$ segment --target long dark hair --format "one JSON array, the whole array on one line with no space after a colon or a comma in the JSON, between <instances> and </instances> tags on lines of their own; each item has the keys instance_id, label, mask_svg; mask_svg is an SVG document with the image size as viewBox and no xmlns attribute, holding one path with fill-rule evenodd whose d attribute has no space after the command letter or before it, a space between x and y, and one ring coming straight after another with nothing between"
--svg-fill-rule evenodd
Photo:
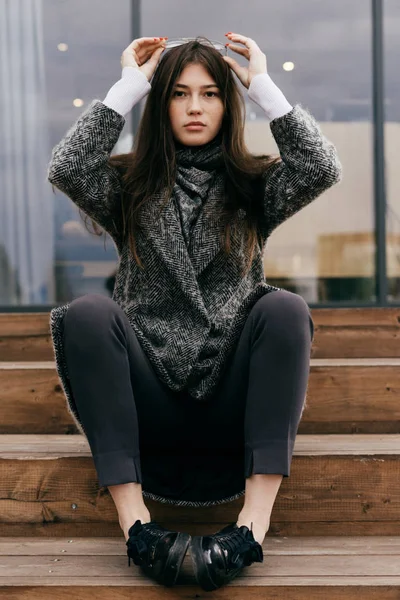
<instances>
[{"instance_id":1,"label":"long dark hair","mask_svg":"<svg viewBox=\"0 0 400 600\"><path fill-rule=\"evenodd\" d=\"M114 155L109 158L109 164L121 172L123 189L121 203L123 229L123 239L128 238L131 251L137 264L143 268L135 243L135 230L140 227L139 210L145 202L150 201L151 196L164 190L166 203L170 197L174 183L176 169L175 154L176 148L169 120L168 109L175 82L186 67L191 64L200 64L204 67L219 87L225 110L220 132L225 171L224 195L221 212L223 223L221 244L227 254L230 252L231 232L239 208L247 211L243 232L245 238L246 272L251 266L256 245L259 241L257 225L262 199L256 197L257 181L263 171L282 159L268 155L253 156L248 150L244 141L245 103L229 66L215 48L200 42L204 36L168 50L162 57L155 71L132 151L128 153ZM101 235L95 222L91 219L95 234Z\"/></svg>"}]
</instances>

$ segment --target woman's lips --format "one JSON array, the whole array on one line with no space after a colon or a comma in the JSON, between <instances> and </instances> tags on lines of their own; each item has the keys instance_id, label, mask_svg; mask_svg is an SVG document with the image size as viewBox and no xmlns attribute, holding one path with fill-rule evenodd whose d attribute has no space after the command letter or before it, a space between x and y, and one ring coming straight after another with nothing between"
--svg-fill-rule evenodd
<instances>
[{"instance_id":1,"label":"woman's lips","mask_svg":"<svg viewBox=\"0 0 400 600\"><path fill-rule=\"evenodd\" d=\"M186 129L196 131L203 129L206 126L204 125L188 125L187 124Z\"/></svg>"}]
</instances>

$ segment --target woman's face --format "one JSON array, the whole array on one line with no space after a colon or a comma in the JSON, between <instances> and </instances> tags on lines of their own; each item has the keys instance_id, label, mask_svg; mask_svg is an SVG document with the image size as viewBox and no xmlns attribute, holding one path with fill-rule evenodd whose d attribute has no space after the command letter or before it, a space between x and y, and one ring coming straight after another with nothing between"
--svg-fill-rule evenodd
<instances>
[{"instance_id":1,"label":"woman's face","mask_svg":"<svg viewBox=\"0 0 400 600\"><path fill-rule=\"evenodd\" d=\"M188 146L196 146L205 144L213 139L219 131L222 123L224 108L220 91L214 80L203 66L199 64L191 64L184 69L175 83L168 111L173 134L175 139ZM193 130L186 125L192 121L200 121L205 125Z\"/></svg>"}]
</instances>

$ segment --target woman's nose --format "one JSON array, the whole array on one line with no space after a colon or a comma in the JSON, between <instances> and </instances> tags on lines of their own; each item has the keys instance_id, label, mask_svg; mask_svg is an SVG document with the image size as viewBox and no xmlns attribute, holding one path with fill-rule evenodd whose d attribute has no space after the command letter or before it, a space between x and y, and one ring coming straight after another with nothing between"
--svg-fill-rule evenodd
<instances>
[{"instance_id":1,"label":"woman's nose","mask_svg":"<svg viewBox=\"0 0 400 600\"><path fill-rule=\"evenodd\" d=\"M201 110L201 106L199 100L195 98L192 98L189 102L189 110Z\"/></svg>"}]
</instances>

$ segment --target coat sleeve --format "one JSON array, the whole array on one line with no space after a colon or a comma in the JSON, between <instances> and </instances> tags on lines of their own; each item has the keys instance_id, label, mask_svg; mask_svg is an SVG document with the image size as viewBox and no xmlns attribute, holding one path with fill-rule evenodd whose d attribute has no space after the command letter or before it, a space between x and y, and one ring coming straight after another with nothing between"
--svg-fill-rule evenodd
<instances>
[{"instance_id":1,"label":"coat sleeve","mask_svg":"<svg viewBox=\"0 0 400 600\"><path fill-rule=\"evenodd\" d=\"M122 222L121 211L121 177L116 168L109 165L108 160L123 128L125 121L124 117L98 100L93 100L58 144L53 148L50 162L48 166L47 178L55 186L69 197L81 209L112 236L115 241L121 233Z\"/></svg>"},{"instance_id":2,"label":"coat sleeve","mask_svg":"<svg viewBox=\"0 0 400 600\"><path fill-rule=\"evenodd\" d=\"M274 164L262 174L263 215L265 232L268 236L275 228L308 204L333 185L341 180L342 174L342 167L335 147L322 133L319 126L313 116L305 109L297 104L290 112L270 122L270 127L280 153L281 161Z\"/></svg>"}]
</instances>

